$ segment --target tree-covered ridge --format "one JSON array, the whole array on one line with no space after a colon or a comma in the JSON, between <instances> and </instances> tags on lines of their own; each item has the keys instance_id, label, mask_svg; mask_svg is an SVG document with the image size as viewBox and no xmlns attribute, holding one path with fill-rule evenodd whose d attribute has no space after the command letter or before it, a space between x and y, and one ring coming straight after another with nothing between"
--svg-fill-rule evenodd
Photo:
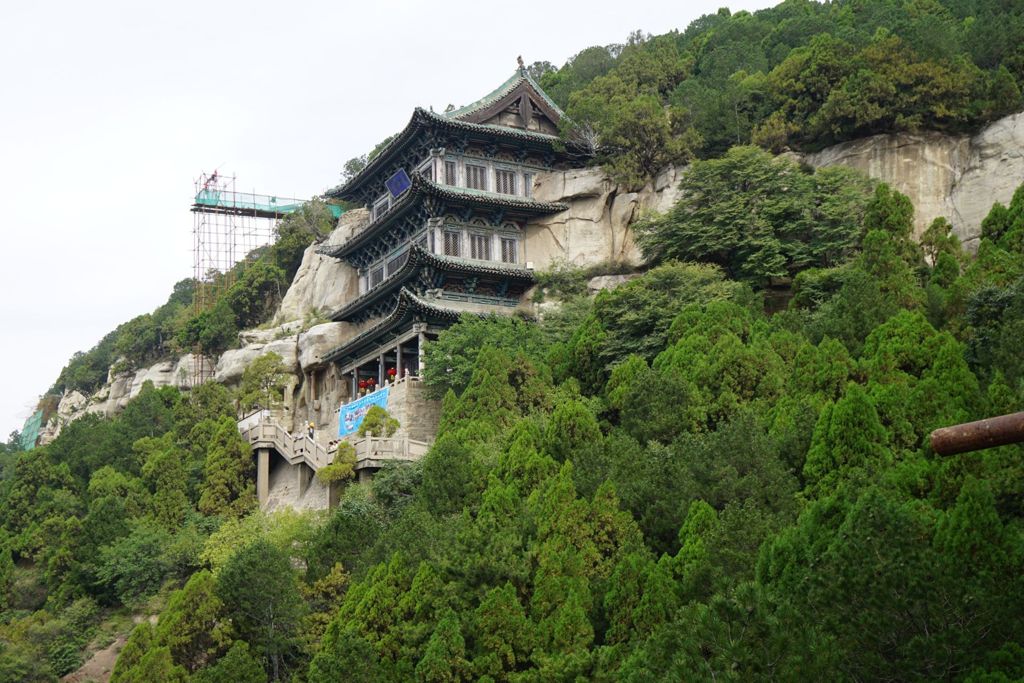
<instances>
[{"instance_id":1,"label":"tree-covered ridge","mask_svg":"<svg viewBox=\"0 0 1024 683\"><path fill-rule=\"evenodd\" d=\"M112 367L117 372L133 370L167 357L197 351L207 354L218 354L236 344L238 330L255 327L271 318L299 268L305 249L316 240L326 237L333 228L333 219L328 209L322 202L315 200L306 204L298 211L283 218L275 227L274 242L257 250L235 265L230 273L210 273L213 283L199 286L212 286L220 293L210 308L197 313L192 304L197 282L190 278L176 283L167 302L151 313L135 317L108 334L91 351L75 353L49 392L59 394L69 389L90 393L104 384Z\"/></svg>"},{"instance_id":2,"label":"tree-covered ridge","mask_svg":"<svg viewBox=\"0 0 1024 683\"><path fill-rule=\"evenodd\" d=\"M652 37L635 31L625 45L586 48L559 69L540 62L541 86L566 110L575 129L566 133L596 146L597 157L618 179L635 184L670 163L718 156L734 145L756 144L776 152L784 148L813 149L874 133L922 130L966 131L1020 108L1024 66L1024 7L999 0L855 0L821 3L810 0L788 0L774 7L752 13L723 10L694 21L686 30Z\"/></svg>"}]
</instances>

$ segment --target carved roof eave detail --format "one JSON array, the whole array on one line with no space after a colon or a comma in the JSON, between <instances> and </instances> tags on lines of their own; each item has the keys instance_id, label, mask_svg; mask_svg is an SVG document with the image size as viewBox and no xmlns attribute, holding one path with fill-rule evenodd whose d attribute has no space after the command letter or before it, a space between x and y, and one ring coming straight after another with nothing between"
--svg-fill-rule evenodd
<instances>
[{"instance_id":1,"label":"carved roof eave detail","mask_svg":"<svg viewBox=\"0 0 1024 683\"><path fill-rule=\"evenodd\" d=\"M448 117L417 107L406 127L361 171L346 183L327 191L324 195L329 198L356 201L359 189L370 180L410 143L421 130L432 128L475 135L488 139L504 140L514 144L526 144L547 152L554 151L561 140L556 136L529 130L489 124L479 124Z\"/></svg>"},{"instance_id":2,"label":"carved roof eave detail","mask_svg":"<svg viewBox=\"0 0 1024 683\"><path fill-rule=\"evenodd\" d=\"M347 356L356 356L353 352L368 344L376 338L404 325L414 322L417 318L451 323L457 321L462 315L461 311L434 305L418 297L405 287L401 289L395 310L380 322L351 340L327 352L322 358L323 363L334 362Z\"/></svg>"},{"instance_id":3,"label":"carved roof eave detail","mask_svg":"<svg viewBox=\"0 0 1024 683\"><path fill-rule=\"evenodd\" d=\"M424 198L433 197L452 204L467 205L484 209L503 209L512 214L519 214L527 216L552 214L567 210L569 205L557 202L540 202L526 198L477 190L440 185L415 175L412 179L412 186L388 213L368 225L361 231L341 244L317 248L317 253L335 258L342 259L368 243L392 222L404 215L418 201Z\"/></svg>"},{"instance_id":4,"label":"carved roof eave detail","mask_svg":"<svg viewBox=\"0 0 1024 683\"><path fill-rule=\"evenodd\" d=\"M390 295L397 288L409 281L421 268L432 267L445 272L469 275L479 275L528 283L534 283L536 279L533 271L508 265L490 265L486 262L475 262L431 253L415 244L410 247L409 257L401 269L380 285L353 300L330 315L331 321L344 321L366 306L372 305L381 299Z\"/></svg>"}]
</instances>

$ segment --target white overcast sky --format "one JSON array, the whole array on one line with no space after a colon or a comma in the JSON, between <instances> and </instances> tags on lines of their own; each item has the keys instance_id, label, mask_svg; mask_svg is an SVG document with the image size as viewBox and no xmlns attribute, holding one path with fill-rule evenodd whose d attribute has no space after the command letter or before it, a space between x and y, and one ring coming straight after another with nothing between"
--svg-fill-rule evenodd
<instances>
[{"instance_id":1,"label":"white overcast sky","mask_svg":"<svg viewBox=\"0 0 1024 683\"><path fill-rule=\"evenodd\" d=\"M239 190L309 198L338 182L343 161L362 153L406 124L414 106L465 105L490 91L513 73L518 54L528 63L545 59L558 66L587 46L622 42L634 28L657 34L686 27L690 21L727 3L721 2L615 1L498 3L490 2L194 2L38 1L0 3L0 181L5 197L0 223L3 265L0 269L0 439L19 427L74 352L87 350L116 325L163 304L175 282L192 274L190 203L195 176L216 167L238 176ZM729 2L732 11L769 7L773 2Z\"/></svg>"}]
</instances>

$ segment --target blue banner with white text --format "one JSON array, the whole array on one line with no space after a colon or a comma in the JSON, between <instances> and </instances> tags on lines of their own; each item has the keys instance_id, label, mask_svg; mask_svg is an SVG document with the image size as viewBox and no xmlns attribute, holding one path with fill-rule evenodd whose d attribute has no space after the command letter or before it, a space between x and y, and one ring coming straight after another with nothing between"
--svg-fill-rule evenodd
<instances>
[{"instance_id":1,"label":"blue banner with white text","mask_svg":"<svg viewBox=\"0 0 1024 683\"><path fill-rule=\"evenodd\" d=\"M386 410L389 392L389 387L385 387L376 391L343 406L339 410L339 437L344 437L357 432L367 412L372 406L377 405Z\"/></svg>"}]
</instances>

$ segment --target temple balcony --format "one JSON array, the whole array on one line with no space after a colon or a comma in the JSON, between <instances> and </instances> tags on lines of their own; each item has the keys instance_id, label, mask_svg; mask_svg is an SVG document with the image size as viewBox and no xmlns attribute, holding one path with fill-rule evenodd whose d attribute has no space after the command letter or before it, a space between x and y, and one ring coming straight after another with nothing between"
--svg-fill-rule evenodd
<instances>
[{"instance_id":1,"label":"temple balcony","mask_svg":"<svg viewBox=\"0 0 1024 683\"><path fill-rule=\"evenodd\" d=\"M410 189L403 193L387 211L374 218L361 230L342 243L318 248L317 253L345 260L357 268L366 268L409 241L412 237L425 229L429 218L442 218L452 212L466 214L467 222L471 215L487 215L492 223L499 224L512 216L523 222L530 217L555 213L566 210L568 205L556 202L541 202L531 198L476 189L454 187L436 183L417 175L413 177Z\"/></svg>"}]
</instances>

